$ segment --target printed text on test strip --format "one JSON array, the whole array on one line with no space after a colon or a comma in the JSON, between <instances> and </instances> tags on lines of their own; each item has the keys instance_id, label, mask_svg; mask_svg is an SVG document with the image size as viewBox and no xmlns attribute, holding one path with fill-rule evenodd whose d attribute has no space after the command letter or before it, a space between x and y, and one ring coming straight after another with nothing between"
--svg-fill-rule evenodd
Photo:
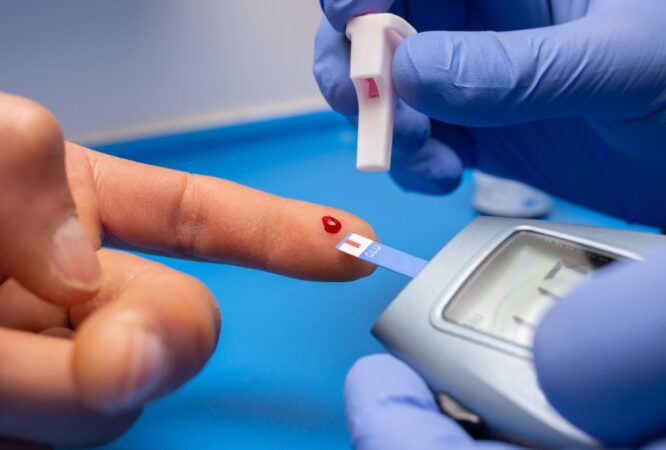
<instances>
[{"instance_id":1,"label":"printed text on test strip","mask_svg":"<svg viewBox=\"0 0 666 450\"><path fill-rule=\"evenodd\" d=\"M422 259L395 249L354 233L349 233L337 246L338 250L376 265L410 277L415 277L423 268L429 262Z\"/></svg>"}]
</instances>

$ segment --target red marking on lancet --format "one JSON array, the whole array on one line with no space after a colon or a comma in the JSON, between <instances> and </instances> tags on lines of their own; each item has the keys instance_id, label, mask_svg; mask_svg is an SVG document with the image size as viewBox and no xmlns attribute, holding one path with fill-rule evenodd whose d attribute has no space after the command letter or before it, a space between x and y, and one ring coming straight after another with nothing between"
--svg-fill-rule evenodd
<instances>
[{"instance_id":1,"label":"red marking on lancet","mask_svg":"<svg viewBox=\"0 0 666 450\"><path fill-rule=\"evenodd\" d=\"M323 216L322 221L325 231L332 234L336 234L341 230L342 226L341 222L337 219L331 216Z\"/></svg>"},{"instance_id":2,"label":"red marking on lancet","mask_svg":"<svg viewBox=\"0 0 666 450\"><path fill-rule=\"evenodd\" d=\"M374 79L370 78L366 79L368 86L368 98L377 98L380 96L379 92L378 87Z\"/></svg>"}]
</instances>

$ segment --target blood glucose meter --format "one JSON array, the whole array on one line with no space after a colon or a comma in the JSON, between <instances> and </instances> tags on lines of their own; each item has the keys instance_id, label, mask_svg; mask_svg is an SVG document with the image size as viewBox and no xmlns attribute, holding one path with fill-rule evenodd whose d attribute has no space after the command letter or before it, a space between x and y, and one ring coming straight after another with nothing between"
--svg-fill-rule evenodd
<instances>
[{"instance_id":1,"label":"blood glucose meter","mask_svg":"<svg viewBox=\"0 0 666 450\"><path fill-rule=\"evenodd\" d=\"M416 276L382 314L373 328L374 335L394 354L418 371L437 395L440 405L445 412L470 427L482 426L496 436L539 447L600 446L599 442L571 424L551 407L539 387L532 360L532 340L535 329L546 312L560 299L599 269L620 260L641 260L644 254L665 240L660 235L614 229L525 220L483 217L473 221L448 243Z\"/></svg>"}]
</instances>

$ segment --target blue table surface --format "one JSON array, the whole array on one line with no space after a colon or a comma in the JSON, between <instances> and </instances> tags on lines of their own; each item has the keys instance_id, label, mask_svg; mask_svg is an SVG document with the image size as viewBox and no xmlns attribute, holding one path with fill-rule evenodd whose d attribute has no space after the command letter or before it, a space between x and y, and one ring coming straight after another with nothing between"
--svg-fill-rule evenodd
<instances>
[{"instance_id":1,"label":"blue table surface","mask_svg":"<svg viewBox=\"0 0 666 450\"><path fill-rule=\"evenodd\" d=\"M177 392L147 407L140 421L124 436L104 449L130 449L237 448L248 449L339 449L350 448L344 420L342 391L346 372L359 357L383 350L368 332L377 317L409 279L381 269L369 278L350 283L324 283L296 280L243 268L149 256L200 279L211 289L221 305L224 323L218 349L202 372ZM355 131L333 113L323 113L96 147L103 151L153 164L230 179L269 192L346 209L368 220L384 242L424 258L430 258L476 215L471 206L472 185L468 174L458 191L443 198L403 192L392 183L386 174L366 174L355 171ZM628 228L625 223L558 200L551 220Z\"/></svg>"}]
</instances>

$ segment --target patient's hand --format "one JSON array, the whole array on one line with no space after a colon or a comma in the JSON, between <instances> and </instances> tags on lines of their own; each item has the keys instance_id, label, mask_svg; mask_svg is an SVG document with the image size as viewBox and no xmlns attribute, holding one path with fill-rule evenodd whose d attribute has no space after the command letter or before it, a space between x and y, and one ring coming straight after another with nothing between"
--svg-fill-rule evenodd
<instances>
[{"instance_id":1,"label":"patient's hand","mask_svg":"<svg viewBox=\"0 0 666 450\"><path fill-rule=\"evenodd\" d=\"M274 196L223 180L154 167L104 155L64 141L59 126L51 114L31 101L0 93L0 434L9 442L15 440L67 446L99 444L118 437L136 421L144 404L175 390L201 369L215 348L221 324L220 313L212 294L196 279L140 257L99 245L254 267L300 278L323 280L350 280L371 274L373 267L336 251L335 244L348 231L375 236L366 222L340 210ZM333 236L322 231L321 217L332 213L344 223L341 233Z\"/></svg>"}]
</instances>

